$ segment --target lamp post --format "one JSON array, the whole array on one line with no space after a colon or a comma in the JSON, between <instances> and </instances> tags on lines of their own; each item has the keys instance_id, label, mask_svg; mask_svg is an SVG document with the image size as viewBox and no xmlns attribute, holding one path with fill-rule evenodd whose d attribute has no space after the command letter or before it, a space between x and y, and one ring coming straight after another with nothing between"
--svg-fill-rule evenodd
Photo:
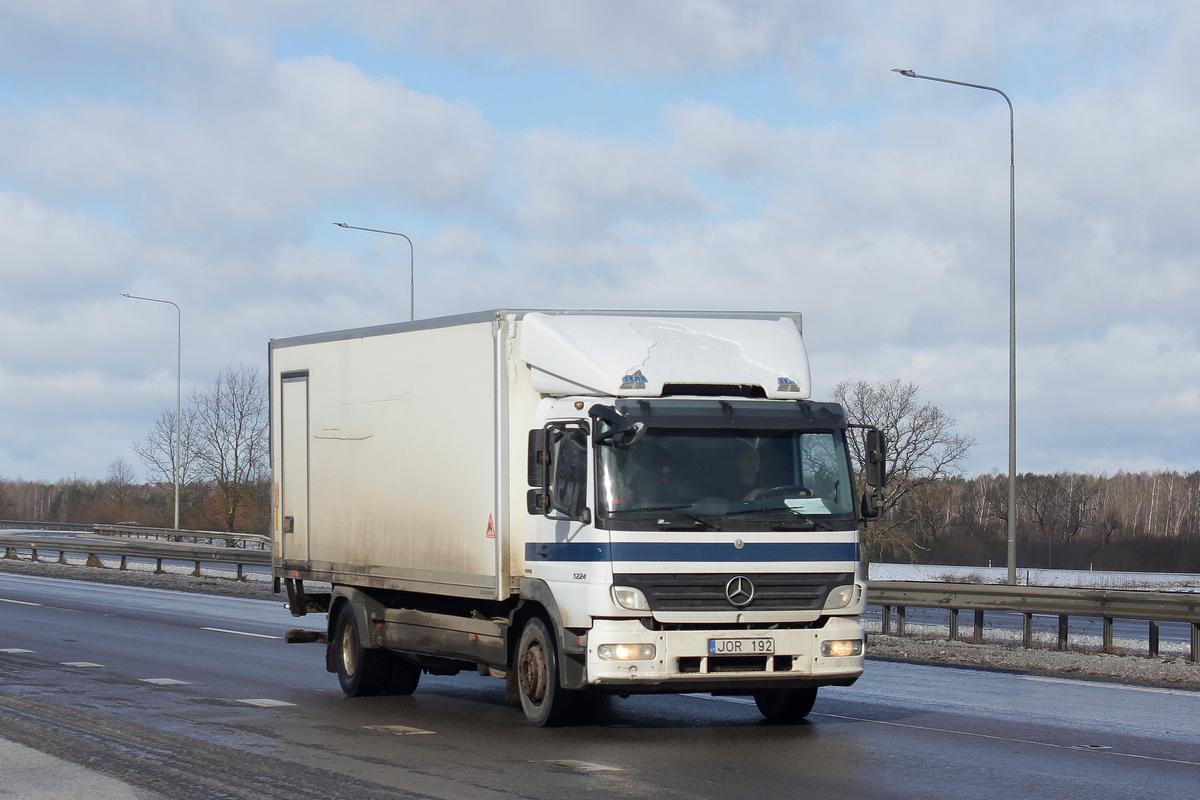
<instances>
[{"instance_id":1,"label":"lamp post","mask_svg":"<svg viewBox=\"0 0 1200 800\"><path fill-rule=\"evenodd\" d=\"M893 69L898 73L906 77L922 79L994 92L1002 96L1008 105L1010 120L1010 258L1009 315L1009 443L1007 524L1008 529L1007 552L1007 580L1010 585L1016 584L1016 341L1015 284L1016 280L1015 261L1015 144L1012 100L1002 91L993 87L916 74L912 69Z\"/></svg>"},{"instance_id":2,"label":"lamp post","mask_svg":"<svg viewBox=\"0 0 1200 800\"><path fill-rule=\"evenodd\" d=\"M400 236L404 238L410 245L410 321L415 321L415 275L414 271L415 249L411 240L406 234L390 231L353 226L337 221L334 225L344 228Z\"/></svg>"},{"instance_id":3,"label":"lamp post","mask_svg":"<svg viewBox=\"0 0 1200 800\"><path fill-rule=\"evenodd\" d=\"M180 526L180 497L179 462L182 454L180 448L181 412L181 312L178 305L172 301L136 296L126 293L121 293L122 297L133 299L173 305L177 313L177 400L174 424L175 444L172 460L174 489L174 529L178 530Z\"/></svg>"}]
</instances>

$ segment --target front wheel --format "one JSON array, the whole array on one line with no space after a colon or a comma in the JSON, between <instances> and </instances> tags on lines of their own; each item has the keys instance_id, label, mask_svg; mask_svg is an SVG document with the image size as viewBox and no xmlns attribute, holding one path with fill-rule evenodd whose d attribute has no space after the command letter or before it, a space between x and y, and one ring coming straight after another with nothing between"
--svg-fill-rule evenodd
<instances>
[{"instance_id":1,"label":"front wheel","mask_svg":"<svg viewBox=\"0 0 1200 800\"><path fill-rule=\"evenodd\" d=\"M542 618L534 617L527 622L523 630L518 647L516 666L520 701L524 713L529 722L539 727L560 725L569 717L573 704L573 693L563 689L559 682L557 646L547 624Z\"/></svg>"},{"instance_id":2,"label":"front wheel","mask_svg":"<svg viewBox=\"0 0 1200 800\"><path fill-rule=\"evenodd\" d=\"M342 690L346 695L355 697L380 695L388 689L392 671L388 652L382 650L363 647L363 640L353 608L348 603L340 608L336 618L335 637L333 642L336 670Z\"/></svg>"},{"instance_id":3,"label":"front wheel","mask_svg":"<svg viewBox=\"0 0 1200 800\"><path fill-rule=\"evenodd\" d=\"M387 694L405 696L413 694L417 687L422 674L421 667L395 654L390 654L390 673Z\"/></svg>"},{"instance_id":4,"label":"front wheel","mask_svg":"<svg viewBox=\"0 0 1200 800\"><path fill-rule=\"evenodd\" d=\"M805 718L812 710L817 694L817 687L806 688L784 688L758 691L754 693L755 704L763 715L769 720L779 722L799 721Z\"/></svg>"}]
</instances>

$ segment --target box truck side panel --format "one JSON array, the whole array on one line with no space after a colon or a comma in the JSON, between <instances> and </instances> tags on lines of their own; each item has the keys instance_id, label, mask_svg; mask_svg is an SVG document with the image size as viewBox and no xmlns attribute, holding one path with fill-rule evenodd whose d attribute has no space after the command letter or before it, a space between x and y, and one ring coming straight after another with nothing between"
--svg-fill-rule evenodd
<instances>
[{"instance_id":1,"label":"box truck side panel","mask_svg":"<svg viewBox=\"0 0 1200 800\"><path fill-rule=\"evenodd\" d=\"M352 584L473 596L494 596L507 590L497 578L497 363L491 322L456 327L325 341L277 348L271 356L280 394L281 431L294 430L293 412L301 412L282 376L306 371L309 458L306 488L291 480L286 442L283 451L282 506L292 510L301 491L309 494L307 553L295 536L283 537L284 561L309 560L312 576Z\"/></svg>"}]
</instances>

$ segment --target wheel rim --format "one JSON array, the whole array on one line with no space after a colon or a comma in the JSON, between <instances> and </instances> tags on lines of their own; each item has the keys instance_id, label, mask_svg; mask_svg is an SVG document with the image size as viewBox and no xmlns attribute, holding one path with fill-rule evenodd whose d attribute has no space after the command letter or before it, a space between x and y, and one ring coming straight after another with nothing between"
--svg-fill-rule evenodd
<instances>
[{"instance_id":1,"label":"wheel rim","mask_svg":"<svg viewBox=\"0 0 1200 800\"><path fill-rule=\"evenodd\" d=\"M522 694L530 701L535 704L540 704L545 698L547 683L548 668L545 651L540 641L533 641L522 655L519 671L519 681Z\"/></svg>"},{"instance_id":2,"label":"wheel rim","mask_svg":"<svg viewBox=\"0 0 1200 800\"><path fill-rule=\"evenodd\" d=\"M341 658L343 670L347 676L355 676L357 669L357 638L354 626L350 621L343 625L340 638L341 642Z\"/></svg>"}]
</instances>

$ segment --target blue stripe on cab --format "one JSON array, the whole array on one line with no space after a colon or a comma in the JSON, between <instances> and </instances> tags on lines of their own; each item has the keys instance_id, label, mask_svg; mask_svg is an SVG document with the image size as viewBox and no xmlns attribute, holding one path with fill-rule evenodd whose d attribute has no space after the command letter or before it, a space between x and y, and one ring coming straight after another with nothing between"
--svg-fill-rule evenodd
<instances>
[{"instance_id":1,"label":"blue stripe on cab","mask_svg":"<svg viewBox=\"0 0 1200 800\"><path fill-rule=\"evenodd\" d=\"M616 543L576 543L526 544L526 561L558 561L591 562L610 560L620 562L849 562L858 560L858 546L852 542L795 542L777 543L769 542L747 543L740 549L729 543L643 543L620 542Z\"/></svg>"}]
</instances>

